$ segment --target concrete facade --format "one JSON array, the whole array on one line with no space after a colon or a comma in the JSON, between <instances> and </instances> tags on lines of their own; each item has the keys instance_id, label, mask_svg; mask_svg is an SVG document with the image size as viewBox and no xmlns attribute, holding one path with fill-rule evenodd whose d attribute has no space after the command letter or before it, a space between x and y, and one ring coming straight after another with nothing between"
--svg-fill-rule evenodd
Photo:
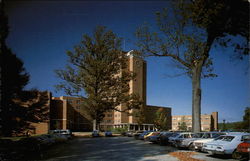
<instances>
[{"instance_id":1,"label":"concrete facade","mask_svg":"<svg viewBox=\"0 0 250 161\"><path fill-rule=\"evenodd\" d=\"M154 124L155 115L156 111L160 108L165 108L165 109L168 113L167 118L168 116L170 121L171 119L171 108L162 107L154 106L150 106L146 105L147 100L146 99L146 80L147 66L146 61L143 60L143 59L133 55L133 51L131 51L127 53L128 59L128 66L127 70L128 70L135 73L136 75L135 79L130 81L129 83L130 89L129 94L130 94L134 93L139 95L143 103L142 104L142 108L144 108L145 114L145 122L143 123L139 123L138 121L138 117L132 114L138 112L138 110L134 109L127 112L129 113L124 113L117 111L111 111L106 113L104 118L100 125L101 129L106 130L111 128L115 128L119 127L122 128L126 126L127 126L129 130L151 130L155 129ZM120 105L119 109L123 111L126 107L122 105ZM171 120L168 125L171 130Z\"/></svg>"},{"instance_id":2,"label":"concrete facade","mask_svg":"<svg viewBox=\"0 0 250 161\"><path fill-rule=\"evenodd\" d=\"M213 112L210 114L205 114L201 115L201 130L204 131L214 131L218 130L218 112ZM191 131L192 129L192 116L190 115L174 115L176 116L172 116L172 130L174 131L178 131L180 126L182 122L185 122L186 127L187 125L187 130Z\"/></svg>"}]
</instances>

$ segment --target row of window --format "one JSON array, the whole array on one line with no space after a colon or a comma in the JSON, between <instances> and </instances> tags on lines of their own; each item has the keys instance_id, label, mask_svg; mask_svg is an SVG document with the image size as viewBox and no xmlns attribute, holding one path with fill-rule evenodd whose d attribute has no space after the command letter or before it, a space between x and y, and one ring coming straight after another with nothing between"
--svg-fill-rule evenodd
<instances>
[{"instance_id":1,"label":"row of window","mask_svg":"<svg viewBox=\"0 0 250 161\"><path fill-rule=\"evenodd\" d=\"M184 120L192 120L192 118L191 117L185 118L186 117L182 118L178 117L179 118L173 118L173 120L179 120L177 121ZM201 120L209 120L211 118L209 117L204 117L206 118L201 117Z\"/></svg>"},{"instance_id":2,"label":"row of window","mask_svg":"<svg viewBox=\"0 0 250 161\"><path fill-rule=\"evenodd\" d=\"M72 104L76 103L77 104L81 104L81 100L79 100L67 99L68 103Z\"/></svg>"},{"instance_id":3,"label":"row of window","mask_svg":"<svg viewBox=\"0 0 250 161\"><path fill-rule=\"evenodd\" d=\"M210 125L210 122L201 122L202 125ZM180 125L182 123L180 122L175 123L177 122L171 124L174 125ZM191 125L193 124L189 122L187 123L185 122L186 125Z\"/></svg>"},{"instance_id":4,"label":"row of window","mask_svg":"<svg viewBox=\"0 0 250 161\"><path fill-rule=\"evenodd\" d=\"M111 114L106 114L106 117L113 117L113 115ZM120 114L115 114L114 117L120 117L122 115Z\"/></svg>"}]
</instances>

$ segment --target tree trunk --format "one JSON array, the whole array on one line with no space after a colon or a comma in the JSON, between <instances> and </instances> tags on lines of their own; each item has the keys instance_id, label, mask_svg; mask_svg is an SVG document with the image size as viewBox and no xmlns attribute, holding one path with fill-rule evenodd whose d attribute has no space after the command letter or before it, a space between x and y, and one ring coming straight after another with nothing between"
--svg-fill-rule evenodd
<instances>
[{"instance_id":1,"label":"tree trunk","mask_svg":"<svg viewBox=\"0 0 250 161\"><path fill-rule=\"evenodd\" d=\"M201 80L202 62L198 62L194 68L193 67L192 74L192 131L195 132L200 132L201 130L201 117L200 119L201 113L201 89L200 84Z\"/></svg>"},{"instance_id":2,"label":"tree trunk","mask_svg":"<svg viewBox=\"0 0 250 161\"><path fill-rule=\"evenodd\" d=\"M98 129L95 127L97 127L96 124L96 119L94 119L93 122L93 131L96 130Z\"/></svg>"}]
</instances>

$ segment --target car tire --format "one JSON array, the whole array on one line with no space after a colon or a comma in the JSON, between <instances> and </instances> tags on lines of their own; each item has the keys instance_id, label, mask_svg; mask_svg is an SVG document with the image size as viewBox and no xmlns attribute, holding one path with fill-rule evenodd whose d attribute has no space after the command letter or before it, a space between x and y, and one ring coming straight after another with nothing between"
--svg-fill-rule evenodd
<instances>
[{"instance_id":1,"label":"car tire","mask_svg":"<svg viewBox=\"0 0 250 161\"><path fill-rule=\"evenodd\" d=\"M192 142L190 145L189 143L188 149L192 151L195 151L195 147Z\"/></svg>"},{"instance_id":2,"label":"car tire","mask_svg":"<svg viewBox=\"0 0 250 161\"><path fill-rule=\"evenodd\" d=\"M234 150L233 154L232 152L232 157L233 159L237 159L238 160L242 158L242 155L238 152L236 151L238 150Z\"/></svg>"}]
</instances>

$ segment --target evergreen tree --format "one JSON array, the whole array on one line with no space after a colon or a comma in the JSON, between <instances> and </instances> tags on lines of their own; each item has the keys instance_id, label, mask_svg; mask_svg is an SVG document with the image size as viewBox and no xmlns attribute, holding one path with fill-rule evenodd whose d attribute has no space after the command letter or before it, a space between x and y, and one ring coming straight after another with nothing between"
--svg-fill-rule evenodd
<instances>
[{"instance_id":1,"label":"evergreen tree","mask_svg":"<svg viewBox=\"0 0 250 161\"><path fill-rule=\"evenodd\" d=\"M24 70L23 63L16 55L12 53L11 49L6 46L6 41L8 34L8 19L4 12L3 2L0 2L0 13L0 119L0 134L6 136L11 136L15 133L19 134L26 130L32 128L29 123L36 122L41 122L48 119L48 113L49 107L47 103L49 98L47 92L43 93L36 90L24 91L23 89L27 84L29 80L29 74Z\"/></svg>"},{"instance_id":2,"label":"evergreen tree","mask_svg":"<svg viewBox=\"0 0 250 161\"><path fill-rule=\"evenodd\" d=\"M67 65L65 70L57 70L56 74L64 81L57 85L57 89L63 89L67 94L72 96L83 97L85 93L87 98L84 100L83 107L96 124L92 127L96 130L96 125L100 123L104 116L104 113L111 110L115 110L124 112L133 108L139 108L140 103L138 95L134 94L129 94L129 81L134 78L134 73L129 72L127 68L127 63L128 61L125 53L121 51L121 39L119 38L111 31L102 26L98 26L95 30L93 36L84 35L80 44L75 47L73 52L69 51L67 53L71 65ZM126 107L125 109L121 109L119 105Z\"/></svg>"},{"instance_id":3,"label":"evergreen tree","mask_svg":"<svg viewBox=\"0 0 250 161\"><path fill-rule=\"evenodd\" d=\"M29 80L29 75L25 71L24 67L23 66L23 62L12 53L11 49L8 48L5 42L8 35L8 21L7 17L4 13L3 2L1 2L0 5L1 5L0 14L0 61L1 81L0 85L1 97L1 107L0 116L1 133L6 136L10 136L11 135L13 131L18 125L18 121L15 116L19 112L20 112L18 107L19 107L13 100L19 97L22 92L22 90Z\"/></svg>"}]
</instances>

